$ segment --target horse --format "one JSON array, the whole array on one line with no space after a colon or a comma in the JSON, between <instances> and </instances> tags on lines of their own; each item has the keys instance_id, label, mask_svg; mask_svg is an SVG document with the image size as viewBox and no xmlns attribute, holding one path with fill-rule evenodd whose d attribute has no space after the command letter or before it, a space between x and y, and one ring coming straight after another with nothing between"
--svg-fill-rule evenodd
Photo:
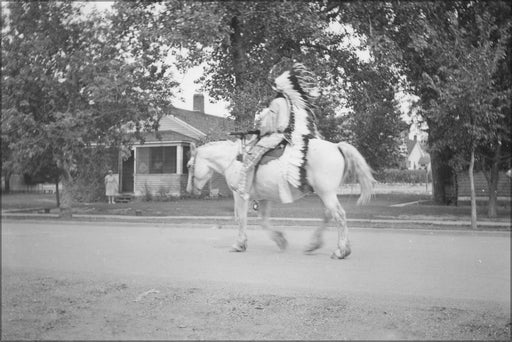
<instances>
[{"instance_id":1,"label":"horse","mask_svg":"<svg viewBox=\"0 0 512 342\"><path fill-rule=\"evenodd\" d=\"M355 147L346 142L334 143L320 139L314 138L309 141L309 147L307 153L307 162L305 166L307 180L313 192L320 197L324 207L323 218L320 226L314 232L305 252L310 253L323 246L322 234L331 218L336 222L338 233L338 239L337 248L332 252L331 259L345 259L351 252L346 218L346 214L337 197L337 191L343 180L350 174L355 175L361 188L361 193L357 203L364 204L368 202L372 196L374 179L372 175L372 171L364 158ZM245 200L234 192L235 217L238 221L238 238L231 250L237 252L244 252L247 248L247 214L250 201L256 199L259 203L259 213L262 228L270 233L271 237L282 251L286 248L287 242L282 232L272 228L269 221L270 216L271 202L280 202L279 187L282 180L283 162L279 159L275 159L264 165L259 165L255 173L253 183L249 193L249 200ZM228 185L237 184L240 171L243 165L238 159L242 149L240 139L235 141L227 140L212 142L196 147L192 144L190 158L187 164L188 172L187 192L199 195L202 189L212 176L214 171L224 175ZM304 196L308 193L290 185L290 191L294 201Z\"/></svg>"}]
</instances>

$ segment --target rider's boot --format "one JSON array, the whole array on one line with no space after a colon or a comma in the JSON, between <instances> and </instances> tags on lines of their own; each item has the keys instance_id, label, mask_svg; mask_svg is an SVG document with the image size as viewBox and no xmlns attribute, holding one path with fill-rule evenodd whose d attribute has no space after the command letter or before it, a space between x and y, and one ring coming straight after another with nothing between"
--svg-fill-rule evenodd
<instances>
[{"instance_id":1,"label":"rider's boot","mask_svg":"<svg viewBox=\"0 0 512 342\"><path fill-rule=\"evenodd\" d=\"M245 200L249 200L248 185L247 186L248 178L249 169L248 171L245 166L243 166L240 173L240 177L238 182L238 186L234 187L234 190L238 193L241 198Z\"/></svg>"}]
</instances>

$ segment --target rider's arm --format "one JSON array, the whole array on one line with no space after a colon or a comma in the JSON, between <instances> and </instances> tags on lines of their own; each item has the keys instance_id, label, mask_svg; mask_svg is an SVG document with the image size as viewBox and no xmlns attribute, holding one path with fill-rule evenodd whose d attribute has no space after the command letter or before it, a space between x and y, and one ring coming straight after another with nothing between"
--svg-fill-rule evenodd
<instances>
[{"instance_id":1,"label":"rider's arm","mask_svg":"<svg viewBox=\"0 0 512 342\"><path fill-rule=\"evenodd\" d=\"M285 130L288 125L289 121L289 110L287 101L283 97L278 97L273 100L270 105L269 108L274 114L277 118L277 131L282 132Z\"/></svg>"}]
</instances>

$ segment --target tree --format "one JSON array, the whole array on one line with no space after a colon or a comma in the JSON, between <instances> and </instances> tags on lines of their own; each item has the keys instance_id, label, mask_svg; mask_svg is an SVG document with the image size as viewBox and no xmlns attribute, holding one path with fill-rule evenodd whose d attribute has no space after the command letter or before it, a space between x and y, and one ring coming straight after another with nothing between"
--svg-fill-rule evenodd
<instances>
[{"instance_id":1,"label":"tree","mask_svg":"<svg viewBox=\"0 0 512 342\"><path fill-rule=\"evenodd\" d=\"M452 110L442 110L438 105L439 94L430 85L433 79L443 94L450 85L446 81L452 70L457 70L452 55L463 51L456 52L454 47L464 44L466 53L488 42L493 49L500 44L508 46L505 59L496 60L501 72L495 72L492 78L496 83L495 89L502 93L510 88L510 70L508 66L510 61L510 38L504 38L510 24L510 4L501 1L485 2L448 1L440 2L393 2L340 3L329 0L328 5L331 17L351 23L358 32L366 37L373 55L384 60L405 76L402 86L420 98L418 103L419 113L428 124L429 144L431 156L434 200L440 203L448 203L451 197L456 194L456 174L454 168L454 160L460 159L459 145L452 145L455 130L466 131L465 127L454 121L457 116ZM502 103L498 105L494 103L493 108L499 107L504 117L487 126L488 137L501 136L486 149L501 153L499 147L506 143L505 134L510 134L510 113ZM478 13L487 12L495 26L488 35L480 31L478 22L479 18ZM458 78L458 82L464 82L461 87L471 88L472 78ZM487 90L485 103L489 103L494 96ZM490 184L497 182L496 177L491 176ZM474 106L477 101L473 98L467 98ZM492 69L490 64L486 62L487 72ZM465 36L464 41L460 40L461 34ZM489 159L501 160L495 156Z\"/></svg>"},{"instance_id":2,"label":"tree","mask_svg":"<svg viewBox=\"0 0 512 342\"><path fill-rule=\"evenodd\" d=\"M175 0L156 4L145 2L116 2L116 7L124 24L124 35L135 31L138 36L162 38L161 44L169 46L178 66L183 69L205 63L204 89L214 98L230 102L232 116L243 129L252 126L254 114L268 104L270 97L274 95L267 81L268 70L284 56L301 61L317 75L322 94L315 103L320 131L327 139L332 141L356 137L350 131L355 125L350 126L350 121L361 123L359 116L365 115L365 124L369 123L372 129L357 131L361 144L369 136L380 136L384 135L385 139L372 139L367 145L367 151L395 150L400 132L387 125L386 132L381 131L382 123L391 118L391 125L399 121L399 113L394 109L392 95L385 109L362 114L358 110L366 110L365 99L356 99L364 94L360 91L348 92L351 82L355 86L363 82L359 74L361 68L367 68L357 56L355 48L346 44L350 37L350 31L343 29L334 30L330 26L331 21L325 14L323 2L243 2L232 1L206 2L192 2ZM349 97L355 97L351 103L360 104L355 112L344 116L339 116L339 108L349 103ZM389 93L385 97L375 93L368 99L376 108L389 98ZM368 76L379 78L384 72L385 67L382 63L377 72L380 76ZM374 159L374 165L382 165L382 159Z\"/></svg>"},{"instance_id":3,"label":"tree","mask_svg":"<svg viewBox=\"0 0 512 342\"><path fill-rule=\"evenodd\" d=\"M354 112L349 118L347 129L353 133L353 139L349 139L361 152L367 159L371 167L375 170L386 167L396 167L401 157L400 152L400 133L407 128L406 123L401 119L395 95L393 75L389 69L373 61L362 65L359 72L351 77L351 85L349 89L349 104Z\"/></svg>"},{"instance_id":4,"label":"tree","mask_svg":"<svg viewBox=\"0 0 512 342\"><path fill-rule=\"evenodd\" d=\"M35 173L40 169L54 170L54 176L61 178L64 186L60 205L62 213L69 213L72 203L73 178L77 170L76 159L90 145L118 146L123 143L127 125L133 125L137 132L153 128L169 102L175 82L169 82L169 76L157 72L145 54L130 55L123 49L124 45L113 33L111 20L100 20L94 12L90 17L84 17L80 11L80 6L72 2L11 2L7 4L8 20L3 28L2 47L2 101L2 137L8 144L16 170Z\"/></svg>"},{"instance_id":5,"label":"tree","mask_svg":"<svg viewBox=\"0 0 512 342\"><path fill-rule=\"evenodd\" d=\"M499 27L487 7L474 12L475 27L471 30L460 29L458 12L453 13L450 29L454 39L449 48L445 45L438 48L444 51L442 57L446 62L442 77L431 78L428 74L424 75L425 81L437 95L433 103L432 110L452 114L447 117L440 116L439 123L461 128L455 129L436 144L450 146L456 153L451 163L455 169L466 170L469 160L469 174L472 190L472 204L474 220L474 228L476 228L476 205L473 181L473 170L475 166L475 158L482 160L489 159L496 160L501 157L501 149L503 145L510 146L510 123L510 104L510 88L503 88L501 82L496 77L506 59L507 43L510 47L510 24ZM499 164L495 162L493 166L495 174L490 177L494 182L489 182L489 217L496 217L497 172ZM437 40L435 44L447 44L442 40ZM497 39L492 39L492 35L498 35Z\"/></svg>"}]
</instances>

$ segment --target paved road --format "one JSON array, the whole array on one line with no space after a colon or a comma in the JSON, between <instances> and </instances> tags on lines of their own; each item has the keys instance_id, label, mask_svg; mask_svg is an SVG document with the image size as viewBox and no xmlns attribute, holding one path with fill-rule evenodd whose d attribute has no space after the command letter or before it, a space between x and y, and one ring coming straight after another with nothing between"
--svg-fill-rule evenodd
<instances>
[{"instance_id":1,"label":"paved road","mask_svg":"<svg viewBox=\"0 0 512 342\"><path fill-rule=\"evenodd\" d=\"M235 229L217 229L204 225L174 225L156 224L8 221L2 221L2 268L13 270L101 275L166 279L176 284L182 283L200 285L205 283L255 288L262 292L283 293L301 292L322 294L351 293L382 295L417 296L440 299L487 301L510 305L510 232L491 232L352 229L350 233L353 253L347 260L331 260L329 256L336 243L336 232L331 229L325 233L325 246L313 255L304 255L301 250L307 243L312 230L288 227L284 230L289 242L288 250L281 253L264 232L258 229L249 230L249 248L245 254L227 253L236 236Z\"/></svg>"}]
</instances>

